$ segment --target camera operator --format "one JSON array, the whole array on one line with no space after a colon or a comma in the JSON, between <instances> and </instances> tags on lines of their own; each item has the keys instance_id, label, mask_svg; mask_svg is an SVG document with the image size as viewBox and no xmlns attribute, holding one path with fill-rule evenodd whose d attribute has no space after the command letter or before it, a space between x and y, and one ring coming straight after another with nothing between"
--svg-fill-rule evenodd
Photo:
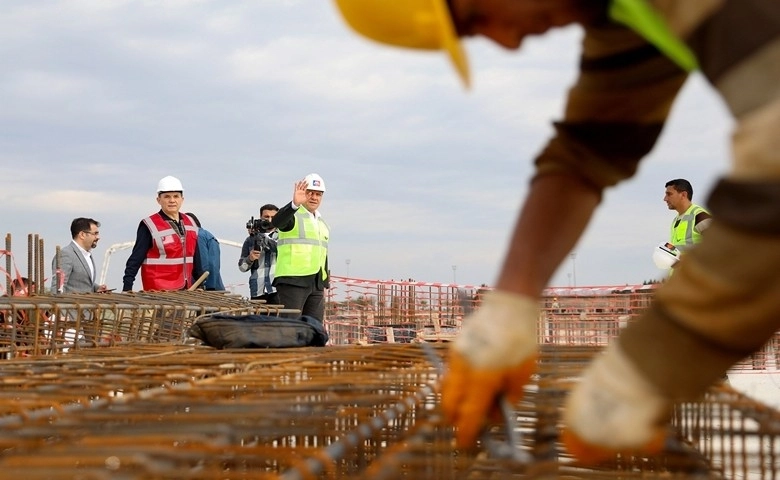
<instances>
[{"instance_id":1,"label":"camera operator","mask_svg":"<svg viewBox=\"0 0 780 480\"><path fill-rule=\"evenodd\" d=\"M265 204L260 209L260 218L256 220L252 217L246 226L249 234L243 244L241 255L238 264L240 271L245 272L250 271L249 287L250 287L250 299L261 299L270 304L278 304L278 297L273 284L277 255L276 242L279 234L270 222L279 210L274 204ZM262 284L262 293L259 294L259 279Z\"/></svg>"}]
</instances>

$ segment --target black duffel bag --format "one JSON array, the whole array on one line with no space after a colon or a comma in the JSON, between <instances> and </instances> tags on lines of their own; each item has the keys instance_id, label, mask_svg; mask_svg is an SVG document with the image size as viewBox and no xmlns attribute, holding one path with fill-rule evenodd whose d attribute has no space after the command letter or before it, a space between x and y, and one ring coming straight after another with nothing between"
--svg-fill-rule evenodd
<instances>
[{"instance_id":1,"label":"black duffel bag","mask_svg":"<svg viewBox=\"0 0 780 480\"><path fill-rule=\"evenodd\" d=\"M315 346L324 346L328 340L328 335L323 325L318 319L306 315L295 318L287 318L265 315L238 315L214 314L198 319L188 330L189 335L202 341L207 345L218 349L237 348L281 348Z\"/></svg>"}]
</instances>

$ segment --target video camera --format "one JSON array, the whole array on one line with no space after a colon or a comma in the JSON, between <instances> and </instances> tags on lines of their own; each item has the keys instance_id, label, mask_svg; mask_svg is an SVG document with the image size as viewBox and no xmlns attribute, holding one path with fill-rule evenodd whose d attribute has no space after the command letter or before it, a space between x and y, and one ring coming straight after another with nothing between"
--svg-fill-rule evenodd
<instances>
[{"instance_id":1,"label":"video camera","mask_svg":"<svg viewBox=\"0 0 780 480\"><path fill-rule=\"evenodd\" d=\"M246 229L250 231L250 234L261 233L266 233L274 228L272 222L269 220L261 218L256 219L252 217L246 222Z\"/></svg>"},{"instance_id":2,"label":"video camera","mask_svg":"<svg viewBox=\"0 0 780 480\"><path fill-rule=\"evenodd\" d=\"M262 251L268 249L274 250L276 246L276 242L267 235L274 227L271 221L263 218L256 219L252 216L248 222L247 220L246 227L247 229L254 240L253 250Z\"/></svg>"}]
</instances>

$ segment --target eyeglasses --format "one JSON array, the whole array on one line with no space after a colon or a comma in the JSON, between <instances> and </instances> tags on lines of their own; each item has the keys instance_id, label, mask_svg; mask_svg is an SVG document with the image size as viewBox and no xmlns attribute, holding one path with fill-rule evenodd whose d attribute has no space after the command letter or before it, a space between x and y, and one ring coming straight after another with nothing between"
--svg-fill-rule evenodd
<instances>
[{"instance_id":1,"label":"eyeglasses","mask_svg":"<svg viewBox=\"0 0 780 480\"><path fill-rule=\"evenodd\" d=\"M99 231L95 232L89 231L82 231L82 233L89 234L96 236L100 235L99 234Z\"/></svg>"}]
</instances>

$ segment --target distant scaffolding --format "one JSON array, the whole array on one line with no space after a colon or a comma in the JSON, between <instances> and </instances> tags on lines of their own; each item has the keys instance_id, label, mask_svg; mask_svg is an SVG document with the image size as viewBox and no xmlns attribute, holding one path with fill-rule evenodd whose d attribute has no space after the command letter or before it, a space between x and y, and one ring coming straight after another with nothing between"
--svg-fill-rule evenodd
<instances>
[{"instance_id":1,"label":"distant scaffolding","mask_svg":"<svg viewBox=\"0 0 780 480\"><path fill-rule=\"evenodd\" d=\"M332 344L406 343L424 341L450 341L460 330L464 317L479 307L483 296L491 287L412 281L380 281L332 276L327 305L326 322ZM537 343L567 346L588 346L603 347L618 335L619 331L635 319L650 305L656 285L624 285L619 286L556 287L546 289L540 301L540 312L537 331ZM780 331L761 350L735 365L734 369L749 371L780 370Z\"/></svg>"},{"instance_id":2,"label":"distant scaffolding","mask_svg":"<svg viewBox=\"0 0 780 480\"><path fill-rule=\"evenodd\" d=\"M483 296L492 287L410 281L378 281L332 276L326 316L332 344L407 342L426 340L446 340L452 338L460 329L464 317L479 307ZM540 306L538 342L572 345L604 345L615 336L618 330L648 306L652 297L653 287L648 285L641 286L554 288L545 290Z\"/></svg>"}]
</instances>

